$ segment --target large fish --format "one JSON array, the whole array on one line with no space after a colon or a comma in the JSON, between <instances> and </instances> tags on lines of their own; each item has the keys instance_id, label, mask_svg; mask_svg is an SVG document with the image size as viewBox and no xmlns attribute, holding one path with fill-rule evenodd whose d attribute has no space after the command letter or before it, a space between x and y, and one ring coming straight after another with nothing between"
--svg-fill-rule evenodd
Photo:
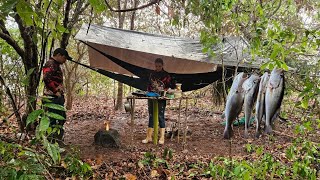
<instances>
[{"instance_id":1,"label":"large fish","mask_svg":"<svg viewBox=\"0 0 320 180\"><path fill-rule=\"evenodd\" d=\"M251 117L254 104L256 100L257 96L260 78L258 75L254 74L252 74L243 84L242 86L244 91L244 104L245 122L245 138L248 138L248 130Z\"/></svg>"},{"instance_id":2,"label":"large fish","mask_svg":"<svg viewBox=\"0 0 320 180\"><path fill-rule=\"evenodd\" d=\"M258 96L257 94L256 111L255 119L256 123L256 135L255 133L256 138L259 138L260 134L261 127L260 129L262 118L264 117L265 119L265 99L266 87L269 79L269 75L268 72L265 72L261 77L259 87Z\"/></svg>"},{"instance_id":3,"label":"large fish","mask_svg":"<svg viewBox=\"0 0 320 180\"><path fill-rule=\"evenodd\" d=\"M284 75L284 71L281 69L277 69L275 67L271 73L267 86L265 98L266 118L265 132L268 134L272 134L272 128L274 125L274 120L278 117L280 110L280 108L284 94L285 82Z\"/></svg>"},{"instance_id":4,"label":"large fish","mask_svg":"<svg viewBox=\"0 0 320 180\"><path fill-rule=\"evenodd\" d=\"M232 125L233 121L237 118L240 113L242 109L244 97L242 85L245 80L247 79L247 75L245 73L241 72L234 78L233 83L229 92L227 99L225 111L226 124L223 136L224 136L225 139L230 139L233 133L232 132Z\"/></svg>"}]
</instances>

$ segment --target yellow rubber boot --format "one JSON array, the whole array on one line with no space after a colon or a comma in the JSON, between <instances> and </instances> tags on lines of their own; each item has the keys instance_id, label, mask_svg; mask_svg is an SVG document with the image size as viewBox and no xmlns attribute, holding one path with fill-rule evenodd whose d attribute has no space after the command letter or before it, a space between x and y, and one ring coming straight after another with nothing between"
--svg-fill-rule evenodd
<instances>
[{"instance_id":1,"label":"yellow rubber boot","mask_svg":"<svg viewBox=\"0 0 320 180\"><path fill-rule=\"evenodd\" d=\"M152 142L152 140L153 128L148 128L147 131L147 135L146 139L142 140L142 143L147 144L145 143Z\"/></svg>"},{"instance_id":2,"label":"yellow rubber boot","mask_svg":"<svg viewBox=\"0 0 320 180\"><path fill-rule=\"evenodd\" d=\"M164 142L165 136L164 138L165 134L165 128L160 128L160 135L159 144L162 145L164 144Z\"/></svg>"}]
</instances>

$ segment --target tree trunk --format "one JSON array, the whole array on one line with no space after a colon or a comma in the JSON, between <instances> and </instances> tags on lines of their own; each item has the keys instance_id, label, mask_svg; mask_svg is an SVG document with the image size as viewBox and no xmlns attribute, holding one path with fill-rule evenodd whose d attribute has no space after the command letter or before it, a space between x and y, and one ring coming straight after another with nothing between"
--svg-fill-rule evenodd
<instances>
[{"instance_id":1,"label":"tree trunk","mask_svg":"<svg viewBox=\"0 0 320 180\"><path fill-rule=\"evenodd\" d=\"M115 110L121 110L123 106L123 83L119 82L118 83L118 88L117 99L116 103ZM121 13L121 12L118 13L119 23L119 28L122 29L123 29L124 22L125 16L125 12ZM123 9L125 9L127 8L127 0L124 2ZM121 9L120 6L121 8L120 0L118 0L118 8Z\"/></svg>"},{"instance_id":2,"label":"tree trunk","mask_svg":"<svg viewBox=\"0 0 320 180\"><path fill-rule=\"evenodd\" d=\"M72 109L73 99L72 89L71 88L67 90L67 95L66 108L67 110L71 110Z\"/></svg>"},{"instance_id":3,"label":"tree trunk","mask_svg":"<svg viewBox=\"0 0 320 180\"><path fill-rule=\"evenodd\" d=\"M3 86L0 82L0 116L3 112L4 104L4 95ZM1 72L4 72L4 67L3 62L2 55L0 55L0 76L2 75Z\"/></svg>"},{"instance_id":4,"label":"tree trunk","mask_svg":"<svg viewBox=\"0 0 320 180\"><path fill-rule=\"evenodd\" d=\"M29 84L25 87L26 95L26 109L24 117L22 119L23 126L26 127L26 116L36 109L37 95L37 90L39 83L38 81L37 83L38 77L38 71L34 69L33 73L31 73L29 81ZM35 126L33 125L29 126L31 127L27 127L27 131L33 131L35 130ZM29 70L31 69L30 67Z\"/></svg>"},{"instance_id":5,"label":"tree trunk","mask_svg":"<svg viewBox=\"0 0 320 180\"><path fill-rule=\"evenodd\" d=\"M65 81L64 81L66 92L66 108L67 110L71 110L72 109L72 105L74 93L75 85L79 81L79 77L81 76L78 69L79 65L75 63L70 63L68 62L63 65L65 65L64 67ZM80 62L83 58L85 54L86 50L86 47L79 42L76 46L77 46L77 50L76 53L78 56L79 57L75 57L75 61Z\"/></svg>"},{"instance_id":6,"label":"tree trunk","mask_svg":"<svg viewBox=\"0 0 320 180\"><path fill-rule=\"evenodd\" d=\"M73 93L72 95L71 80L71 75L72 71L71 73L67 68L64 69L67 69L63 72L68 75L65 77L65 82L64 80L66 92L66 108L67 110L71 110L72 108L72 99ZM67 67L66 65L65 67Z\"/></svg>"},{"instance_id":7,"label":"tree trunk","mask_svg":"<svg viewBox=\"0 0 320 180\"><path fill-rule=\"evenodd\" d=\"M115 108L115 110L122 110L123 104L122 99L123 101L123 83L119 82L118 83L118 87L117 100Z\"/></svg>"}]
</instances>

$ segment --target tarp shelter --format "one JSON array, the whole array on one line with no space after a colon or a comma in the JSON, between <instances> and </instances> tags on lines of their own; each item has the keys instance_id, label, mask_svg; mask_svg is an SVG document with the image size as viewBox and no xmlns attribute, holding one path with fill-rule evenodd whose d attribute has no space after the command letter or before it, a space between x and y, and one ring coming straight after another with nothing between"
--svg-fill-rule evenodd
<instances>
[{"instance_id":1,"label":"tarp shelter","mask_svg":"<svg viewBox=\"0 0 320 180\"><path fill-rule=\"evenodd\" d=\"M177 37L158 35L134 31L113 28L102 26L92 25L89 27L85 23L74 38L81 41L89 46L89 58L90 66L105 72L105 75L130 85L139 89L145 90L145 84L141 86L134 86L135 82L129 82L128 77L140 83L146 82L146 77L149 71L154 69L154 60L161 57L164 61L164 69L173 75L177 81L182 83L182 89L185 91L197 89L205 86L221 78L221 68L222 60L225 67L233 69L237 65L241 71L246 68L258 68L262 62L262 59L257 58L253 62L248 50L248 44L242 37L227 37L223 39L223 42L211 47L215 54L215 56L210 57L206 54L202 52L202 46L199 40ZM131 76L137 76L140 78L134 78Z\"/></svg>"}]
</instances>

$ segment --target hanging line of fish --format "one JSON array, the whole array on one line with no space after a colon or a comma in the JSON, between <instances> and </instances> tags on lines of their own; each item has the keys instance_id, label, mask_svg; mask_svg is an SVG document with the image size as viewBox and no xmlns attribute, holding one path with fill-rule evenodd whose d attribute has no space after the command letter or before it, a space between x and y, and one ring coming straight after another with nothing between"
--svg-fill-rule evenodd
<instances>
[{"instance_id":1,"label":"hanging line of fish","mask_svg":"<svg viewBox=\"0 0 320 180\"><path fill-rule=\"evenodd\" d=\"M245 131L244 135L246 139L249 137L248 131L249 125L249 121L251 118L253 109L255 103L255 111L256 131L255 135L258 139L261 133L261 123L263 118L265 122L264 131L268 134L272 134L275 119L279 116L280 111L280 107L283 99L285 86L284 71L281 69L274 68L269 76L269 72L266 72L260 77L256 74L249 75L243 72L240 73L234 78L233 83L227 97L226 105L225 110L225 116L226 122L225 129L223 135L224 139L230 139L233 134L232 126L233 122L237 119L242 110L244 105L245 123Z\"/></svg>"}]
</instances>

